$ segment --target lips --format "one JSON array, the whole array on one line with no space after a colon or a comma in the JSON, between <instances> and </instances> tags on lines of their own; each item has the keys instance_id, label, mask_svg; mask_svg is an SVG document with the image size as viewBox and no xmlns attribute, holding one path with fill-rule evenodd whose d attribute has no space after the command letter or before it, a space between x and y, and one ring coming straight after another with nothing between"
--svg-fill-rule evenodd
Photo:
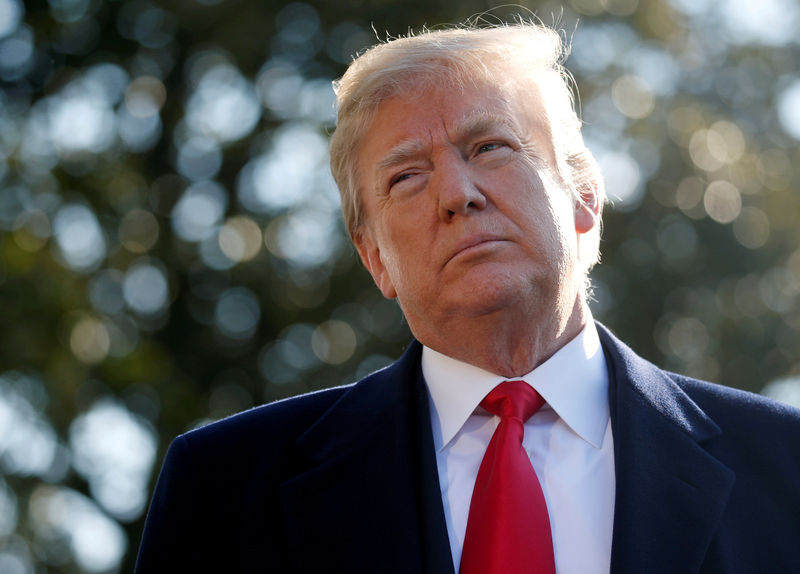
<instances>
[{"instance_id":1,"label":"lips","mask_svg":"<svg viewBox=\"0 0 800 574\"><path fill-rule=\"evenodd\" d=\"M446 263L448 263L460 255L465 255L477 249L486 244L507 241L504 238L492 235L476 235L465 238L457 243L454 249L450 251L451 255L447 259Z\"/></svg>"}]
</instances>

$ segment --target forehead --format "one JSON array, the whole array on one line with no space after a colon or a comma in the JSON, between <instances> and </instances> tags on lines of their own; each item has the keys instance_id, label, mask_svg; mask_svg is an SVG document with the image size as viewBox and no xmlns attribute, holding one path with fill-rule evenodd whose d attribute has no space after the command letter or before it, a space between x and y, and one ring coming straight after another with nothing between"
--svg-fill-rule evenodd
<instances>
[{"instance_id":1,"label":"forehead","mask_svg":"<svg viewBox=\"0 0 800 574\"><path fill-rule=\"evenodd\" d=\"M370 121L362 139L362 150L374 149L376 145L391 144L392 140L412 138L437 129L443 129L450 135L455 135L459 132L476 131L494 124L501 124L521 134L534 128L538 131L546 127L546 112L537 84L531 81L520 87L508 81L503 84L467 81L457 85L444 85L418 90L411 88L391 96L380 103L374 110Z\"/></svg>"}]
</instances>

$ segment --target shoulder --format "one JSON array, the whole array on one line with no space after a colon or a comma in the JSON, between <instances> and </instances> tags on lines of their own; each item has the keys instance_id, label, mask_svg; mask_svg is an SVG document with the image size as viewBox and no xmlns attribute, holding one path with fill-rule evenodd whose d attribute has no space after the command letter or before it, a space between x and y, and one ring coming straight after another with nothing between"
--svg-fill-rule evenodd
<instances>
[{"instance_id":1,"label":"shoulder","mask_svg":"<svg viewBox=\"0 0 800 574\"><path fill-rule=\"evenodd\" d=\"M598 331L614 376L619 380L623 380L632 388L660 411L668 410L672 414L679 413L689 408L698 408L715 421L730 421L740 425L757 423L795 426L800 425L800 409L757 394L663 370L638 355L624 343L618 339L603 325L598 324Z\"/></svg>"},{"instance_id":2,"label":"shoulder","mask_svg":"<svg viewBox=\"0 0 800 574\"><path fill-rule=\"evenodd\" d=\"M800 477L800 409L757 394L674 374L667 374L722 431L708 440L703 446L737 473L739 484L751 492L767 488L780 491L784 494L795 489ZM784 499L784 504L793 499L792 508L800 508L800 499L794 495Z\"/></svg>"},{"instance_id":3,"label":"shoulder","mask_svg":"<svg viewBox=\"0 0 800 574\"><path fill-rule=\"evenodd\" d=\"M609 362L610 372L616 384L617 397L624 396L625 410L618 415L631 417L640 416L642 412L652 412L651 408L701 441L710 440L709 447L720 452L729 452L732 458L738 458L735 453L751 455L750 460L761 460L765 455L777 460L795 459L800 473L800 409L757 394L689 377L663 370L642 358L599 323L598 330Z\"/></svg>"},{"instance_id":4,"label":"shoulder","mask_svg":"<svg viewBox=\"0 0 800 574\"><path fill-rule=\"evenodd\" d=\"M418 363L419 345L413 341L402 358L390 365L352 384L317 391L285 399L250 409L185 433L176 438L170 448L170 455L180 456L177 451L184 451L183 458L206 461L207 464L229 464L233 467L253 464L257 461L284 461L291 456L291 450L300 438L332 418L345 427L358 425L360 420L371 417L381 408L391 407L400 397L414 367ZM335 430L345 432L338 425Z\"/></svg>"},{"instance_id":5,"label":"shoulder","mask_svg":"<svg viewBox=\"0 0 800 574\"><path fill-rule=\"evenodd\" d=\"M339 411L354 417L370 413L379 405L390 404L397 399L395 395L403 390L418 364L422 346L413 340L402 357L390 365L372 373L357 382L292 397L256 407L190 431L177 437L194 445L210 447L218 442L245 441L254 436L280 442L297 438L314 425L330 411Z\"/></svg>"},{"instance_id":6,"label":"shoulder","mask_svg":"<svg viewBox=\"0 0 800 574\"><path fill-rule=\"evenodd\" d=\"M307 430L351 388L353 384L295 396L253 408L189 431L175 439L176 443L183 442L191 451L219 451L223 453L230 450L239 451L241 447L256 443L262 448L267 448L294 440Z\"/></svg>"},{"instance_id":7,"label":"shoulder","mask_svg":"<svg viewBox=\"0 0 800 574\"><path fill-rule=\"evenodd\" d=\"M294 473L297 441L325 415L347 391L349 387L339 387L290 398L254 408L181 434L172 441L166 453L159 479L159 489L172 492L176 489L198 491L226 491L226 500L254 496L255 488L268 489L269 484L276 485Z\"/></svg>"},{"instance_id":8,"label":"shoulder","mask_svg":"<svg viewBox=\"0 0 800 574\"><path fill-rule=\"evenodd\" d=\"M777 429L791 429L796 432L791 438L800 444L800 409L761 395L672 373L666 373L690 398L713 419L720 425L730 424L740 427L756 427L760 435Z\"/></svg>"},{"instance_id":9,"label":"shoulder","mask_svg":"<svg viewBox=\"0 0 800 574\"><path fill-rule=\"evenodd\" d=\"M263 490L270 484L274 486L302 471L307 461L306 451L311 436L340 444L352 440L365 440L369 435L363 432L382 411L399 402L400 389L408 387L406 380L414 355L407 352L399 361L352 384L323 390L285 399L251 409L187 432L176 437L169 446L162 468L164 482L196 483L197 488L234 490L241 493L256 488Z\"/></svg>"}]
</instances>

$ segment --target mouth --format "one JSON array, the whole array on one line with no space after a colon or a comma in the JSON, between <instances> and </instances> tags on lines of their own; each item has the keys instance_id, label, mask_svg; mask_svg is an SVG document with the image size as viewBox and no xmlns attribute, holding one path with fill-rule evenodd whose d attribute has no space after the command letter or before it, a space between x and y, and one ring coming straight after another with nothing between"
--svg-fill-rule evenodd
<instances>
[{"instance_id":1,"label":"mouth","mask_svg":"<svg viewBox=\"0 0 800 574\"><path fill-rule=\"evenodd\" d=\"M473 236L465 239L458 243L447 260L446 264L458 258L468 257L474 255L478 255L488 249L492 248L498 244L506 241L505 239L494 236Z\"/></svg>"}]
</instances>

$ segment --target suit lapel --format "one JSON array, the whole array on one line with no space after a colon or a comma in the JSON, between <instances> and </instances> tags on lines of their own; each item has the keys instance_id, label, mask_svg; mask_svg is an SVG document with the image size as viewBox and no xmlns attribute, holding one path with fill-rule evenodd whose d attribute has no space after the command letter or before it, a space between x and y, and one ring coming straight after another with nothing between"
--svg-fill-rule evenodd
<instances>
[{"instance_id":1,"label":"suit lapel","mask_svg":"<svg viewBox=\"0 0 800 574\"><path fill-rule=\"evenodd\" d=\"M734 480L734 473L705 450L702 444L722 431L664 372L639 357L598 324L610 371L610 399L615 456L616 492L611 573L639 572L692 574L699 571L710 542L724 511Z\"/></svg>"},{"instance_id":2,"label":"suit lapel","mask_svg":"<svg viewBox=\"0 0 800 574\"><path fill-rule=\"evenodd\" d=\"M420 345L415 342L398 362L353 386L296 443L296 474L281 484L281 495L289 553L298 572L380 572L384 573L447 572L446 566L452 569L433 449L426 391L419 366Z\"/></svg>"},{"instance_id":3,"label":"suit lapel","mask_svg":"<svg viewBox=\"0 0 800 574\"><path fill-rule=\"evenodd\" d=\"M414 438L416 458L416 484L418 493L419 527L422 548L423 574L455 574L445 520L435 452L433 444L428 391L422 374L421 363L417 359L414 390L415 411L419 418L415 427L416 431Z\"/></svg>"}]
</instances>

